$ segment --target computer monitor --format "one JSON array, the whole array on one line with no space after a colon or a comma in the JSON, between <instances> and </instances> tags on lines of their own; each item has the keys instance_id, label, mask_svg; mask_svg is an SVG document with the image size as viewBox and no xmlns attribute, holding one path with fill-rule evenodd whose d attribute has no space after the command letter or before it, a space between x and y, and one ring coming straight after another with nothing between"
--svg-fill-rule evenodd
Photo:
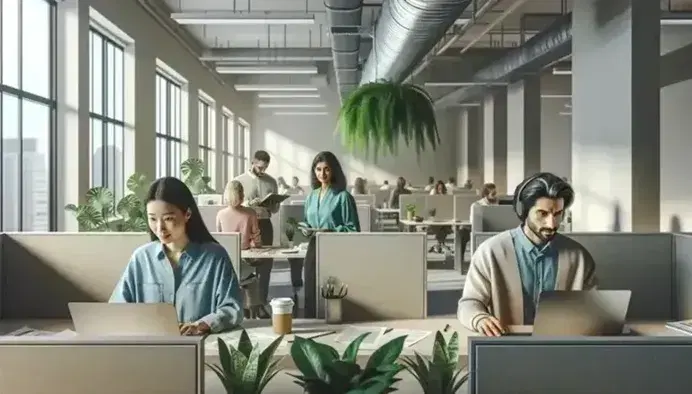
<instances>
[{"instance_id":1,"label":"computer monitor","mask_svg":"<svg viewBox=\"0 0 692 394\"><path fill-rule=\"evenodd\" d=\"M112 335L119 336L131 335L142 336L148 336L161 335L176 336L180 335L176 309L174 305L166 303L147 304L141 303L98 303L77 302L68 304L76 332L81 335L102 336Z\"/></svg>"}]
</instances>

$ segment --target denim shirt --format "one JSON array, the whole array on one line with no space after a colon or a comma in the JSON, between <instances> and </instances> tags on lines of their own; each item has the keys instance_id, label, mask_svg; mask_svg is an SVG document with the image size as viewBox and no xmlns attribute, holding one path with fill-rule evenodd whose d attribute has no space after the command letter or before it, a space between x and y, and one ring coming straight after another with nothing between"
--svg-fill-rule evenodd
<instances>
[{"instance_id":1,"label":"denim shirt","mask_svg":"<svg viewBox=\"0 0 692 394\"><path fill-rule=\"evenodd\" d=\"M532 243L524 233L521 227L511 230L512 238L517 260L520 277L522 284L524 312L524 324L531 325L534 321L537 306L539 301L540 295L543 291L548 291L555 290L557 273L557 250L549 243L542 245L536 245Z\"/></svg>"},{"instance_id":2,"label":"denim shirt","mask_svg":"<svg viewBox=\"0 0 692 394\"><path fill-rule=\"evenodd\" d=\"M241 323L243 318L241 293L237 277L227 252L221 245L214 243L190 243L182 253L178 264L174 269L169 261L160 242L155 241L137 248L111 296L110 302L145 303L170 303L175 305L180 323L192 323L202 321L208 324L213 333L233 328Z\"/></svg>"}]
</instances>

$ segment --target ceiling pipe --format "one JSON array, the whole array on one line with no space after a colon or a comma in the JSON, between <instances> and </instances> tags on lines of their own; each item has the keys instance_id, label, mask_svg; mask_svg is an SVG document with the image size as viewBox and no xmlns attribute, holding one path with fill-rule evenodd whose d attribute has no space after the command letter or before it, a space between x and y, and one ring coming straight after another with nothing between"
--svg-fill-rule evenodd
<instances>
[{"instance_id":1,"label":"ceiling pipe","mask_svg":"<svg viewBox=\"0 0 692 394\"><path fill-rule=\"evenodd\" d=\"M494 20L484 28L482 32L478 34L478 35L462 48L459 54L462 54L466 52L470 49L479 41L493 29L499 24L525 4L529 0L516 0L511 6L504 10L500 16Z\"/></svg>"},{"instance_id":2,"label":"ceiling pipe","mask_svg":"<svg viewBox=\"0 0 692 394\"><path fill-rule=\"evenodd\" d=\"M361 32L363 0L324 0L327 16L327 21L329 28L332 33L331 44L334 70L340 99L342 100L357 87L360 77L360 64Z\"/></svg>"},{"instance_id":3,"label":"ceiling pipe","mask_svg":"<svg viewBox=\"0 0 692 394\"><path fill-rule=\"evenodd\" d=\"M475 73L470 79L480 85L455 90L442 97L435 102L435 106L454 106L461 102L470 100L486 93L492 84L512 81L516 76L539 71L549 64L570 54L572 50L572 17L571 13L561 17L545 30L537 34L526 42L523 46L511 50L507 55Z\"/></svg>"},{"instance_id":4,"label":"ceiling pipe","mask_svg":"<svg viewBox=\"0 0 692 394\"><path fill-rule=\"evenodd\" d=\"M452 37L448 40L437 50L434 49L434 54L427 56L423 62L415 69L407 79L407 81L410 80L416 76L426 68L434 57L440 56L449 49L452 45L466 34L471 27L475 26L478 20L484 17L486 13L494 8L501 0L488 0L477 10L475 10L469 22L466 23L455 29L456 31Z\"/></svg>"},{"instance_id":5,"label":"ceiling pipe","mask_svg":"<svg viewBox=\"0 0 692 394\"><path fill-rule=\"evenodd\" d=\"M380 17L373 32L373 47L364 66L360 85L382 79L394 82L400 82L406 79L412 70L445 34L473 0L386 0L382 5Z\"/></svg>"}]
</instances>

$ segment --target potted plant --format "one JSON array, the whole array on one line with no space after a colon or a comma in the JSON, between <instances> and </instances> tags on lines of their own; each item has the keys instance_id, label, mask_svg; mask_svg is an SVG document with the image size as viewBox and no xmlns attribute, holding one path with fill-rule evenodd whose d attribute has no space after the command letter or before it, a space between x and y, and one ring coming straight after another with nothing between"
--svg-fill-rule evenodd
<instances>
[{"instance_id":1,"label":"potted plant","mask_svg":"<svg viewBox=\"0 0 692 394\"><path fill-rule=\"evenodd\" d=\"M294 236L295 238L295 233L298 227L298 221L294 218L290 217L286 220L285 225L285 230L284 230L288 243L288 247L291 248L295 245L293 245Z\"/></svg>"},{"instance_id":2,"label":"potted plant","mask_svg":"<svg viewBox=\"0 0 692 394\"><path fill-rule=\"evenodd\" d=\"M321 287L321 295L325 302L325 320L327 324L339 324L342 322L343 312L342 300L348 295L348 286L342 283L335 277L329 276Z\"/></svg>"},{"instance_id":3,"label":"potted plant","mask_svg":"<svg viewBox=\"0 0 692 394\"><path fill-rule=\"evenodd\" d=\"M427 359L415 352L415 357L404 357L402 360L405 365L406 370L412 374L420 384L423 394L456 394L468 378L468 373L459 368L459 338L458 333L454 332L447 343L442 333L438 331L435 336L431 361Z\"/></svg>"},{"instance_id":4,"label":"potted plant","mask_svg":"<svg viewBox=\"0 0 692 394\"><path fill-rule=\"evenodd\" d=\"M435 208L432 208L428 210L429 218L430 221L435 220L436 210Z\"/></svg>"},{"instance_id":5,"label":"potted plant","mask_svg":"<svg viewBox=\"0 0 692 394\"><path fill-rule=\"evenodd\" d=\"M396 155L401 139L408 147L413 144L418 155L429 147L435 150L440 141L432 99L422 87L411 84L400 84L389 81L379 81L362 85L348 96L342 105L339 115L339 126L344 145L353 152L365 152L366 157L371 151L375 160L380 153Z\"/></svg>"},{"instance_id":6,"label":"potted plant","mask_svg":"<svg viewBox=\"0 0 692 394\"><path fill-rule=\"evenodd\" d=\"M105 187L93 187L87 191L84 205L68 204L63 208L74 215L78 223L80 231L105 232L103 231L135 232L146 231L147 227L145 197L149 182L143 174L132 174L125 183L130 194L126 195L116 203L113 191Z\"/></svg>"},{"instance_id":7,"label":"potted plant","mask_svg":"<svg viewBox=\"0 0 692 394\"><path fill-rule=\"evenodd\" d=\"M181 169L182 180L189 188L193 195L206 194L212 194L216 191L210 187L211 177L205 175L206 171L206 167L203 161L197 158L190 158L181 163L180 169Z\"/></svg>"},{"instance_id":8,"label":"potted plant","mask_svg":"<svg viewBox=\"0 0 692 394\"><path fill-rule=\"evenodd\" d=\"M394 392L392 385L400 380L395 377L404 367L397 361L403 349L405 336L393 339L373 352L363 369L358 363L357 354L361 343L368 334L367 333L360 336L350 343L341 356L335 349L327 345L308 339L297 337L291 346L290 353L297 368L301 375L288 374L295 378L298 385L303 388L305 394L322 394L371 393L376 394Z\"/></svg>"},{"instance_id":9,"label":"potted plant","mask_svg":"<svg viewBox=\"0 0 692 394\"><path fill-rule=\"evenodd\" d=\"M406 219L410 221L414 219L416 208L414 204L407 204L405 208L406 212Z\"/></svg>"},{"instance_id":10,"label":"potted plant","mask_svg":"<svg viewBox=\"0 0 692 394\"><path fill-rule=\"evenodd\" d=\"M258 345L253 345L246 331L242 330L237 348L225 343L221 338L217 338L220 365L205 363L217 376L221 382L227 394L260 394L266 386L281 370L279 366L280 360L274 360L275 353L279 345L283 341L283 336L278 337L268 346L262 350Z\"/></svg>"}]
</instances>

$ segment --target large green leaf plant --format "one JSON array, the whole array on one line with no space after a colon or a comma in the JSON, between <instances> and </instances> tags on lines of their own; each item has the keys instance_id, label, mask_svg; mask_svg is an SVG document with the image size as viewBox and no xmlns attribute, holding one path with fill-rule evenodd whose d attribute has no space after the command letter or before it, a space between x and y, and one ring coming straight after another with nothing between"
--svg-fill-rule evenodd
<instances>
[{"instance_id":1,"label":"large green leaf plant","mask_svg":"<svg viewBox=\"0 0 692 394\"><path fill-rule=\"evenodd\" d=\"M404 367L396 362L404 347L405 336L393 339L373 352L363 369L357 362L357 356L360 345L367 335L367 333L360 336L349 344L341 356L334 348L310 339L296 337L289 351L301 375L291 375L306 394L377 394L390 393L396 390L393 385L401 379L395 377Z\"/></svg>"},{"instance_id":2,"label":"large green leaf plant","mask_svg":"<svg viewBox=\"0 0 692 394\"><path fill-rule=\"evenodd\" d=\"M407 370L413 375L420 384L423 394L456 394L468 378L468 374L463 372L459 367L459 338L458 333L454 332L448 342L439 330L435 336L432 355L432 360L428 360L416 352L414 357L404 357L403 360Z\"/></svg>"},{"instance_id":3,"label":"large green leaf plant","mask_svg":"<svg viewBox=\"0 0 692 394\"><path fill-rule=\"evenodd\" d=\"M227 394L260 394L266 386L281 370L278 359L274 359L275 352L283 340L283 336L278 337L268 346L263 349L258 345L253 345L246 331L242 330L237 348L227 343L221 338L217 339L218 344L220 365L207 363L208 367L215 373L221 382Z\"/></svg>"},{"instance_id":4,"label":"large green leaf plant","mask_svg":"<svg viewBox=\"0 0 692 394\"><path fill-rule=\"evenodd\" d=\"M364 153L368 157L371 153L376 160L378 155L397 154L401 139L407 147L413 145L418 155L428 148L435 150L440 143L440 141L432 99L422 87L412 84L400 84L387 81L380 81L362 85L345 99L340 110L338 124L344 145L354 153Z\"/></svg>"},{"instance_id":5,"label":"large green leaf plant","mask_svg":"<svg viewBox=\"0 0 692 394\"><path fill-rule=\"evenodd\" d=\"M206 194L210 194L215 193L215 190L208 185L211 181L211 177L207 176L205 163L200 158L190 158L181 163L180 167L182 176L182 180L189 188L193 195Z\"/></svg>"},{"instance_id":6,"label":"large green leaf plant","mask_svg":"<svg viewBox=\"0 0 692 394\"><path fill-rule=\"evenodd\" d=\"M102 232L107 231L130 232L137 232L146 231L147 227L146 214L144 201L149 182L145 175L135 173L127 179L126 186L129 192L123 198L116 202L114 194L111 190L105 187L94 187L86 191L85 204L66 204L65 211L72 212L78 223L80 231Z\"/></svg>"}]
</instances>

